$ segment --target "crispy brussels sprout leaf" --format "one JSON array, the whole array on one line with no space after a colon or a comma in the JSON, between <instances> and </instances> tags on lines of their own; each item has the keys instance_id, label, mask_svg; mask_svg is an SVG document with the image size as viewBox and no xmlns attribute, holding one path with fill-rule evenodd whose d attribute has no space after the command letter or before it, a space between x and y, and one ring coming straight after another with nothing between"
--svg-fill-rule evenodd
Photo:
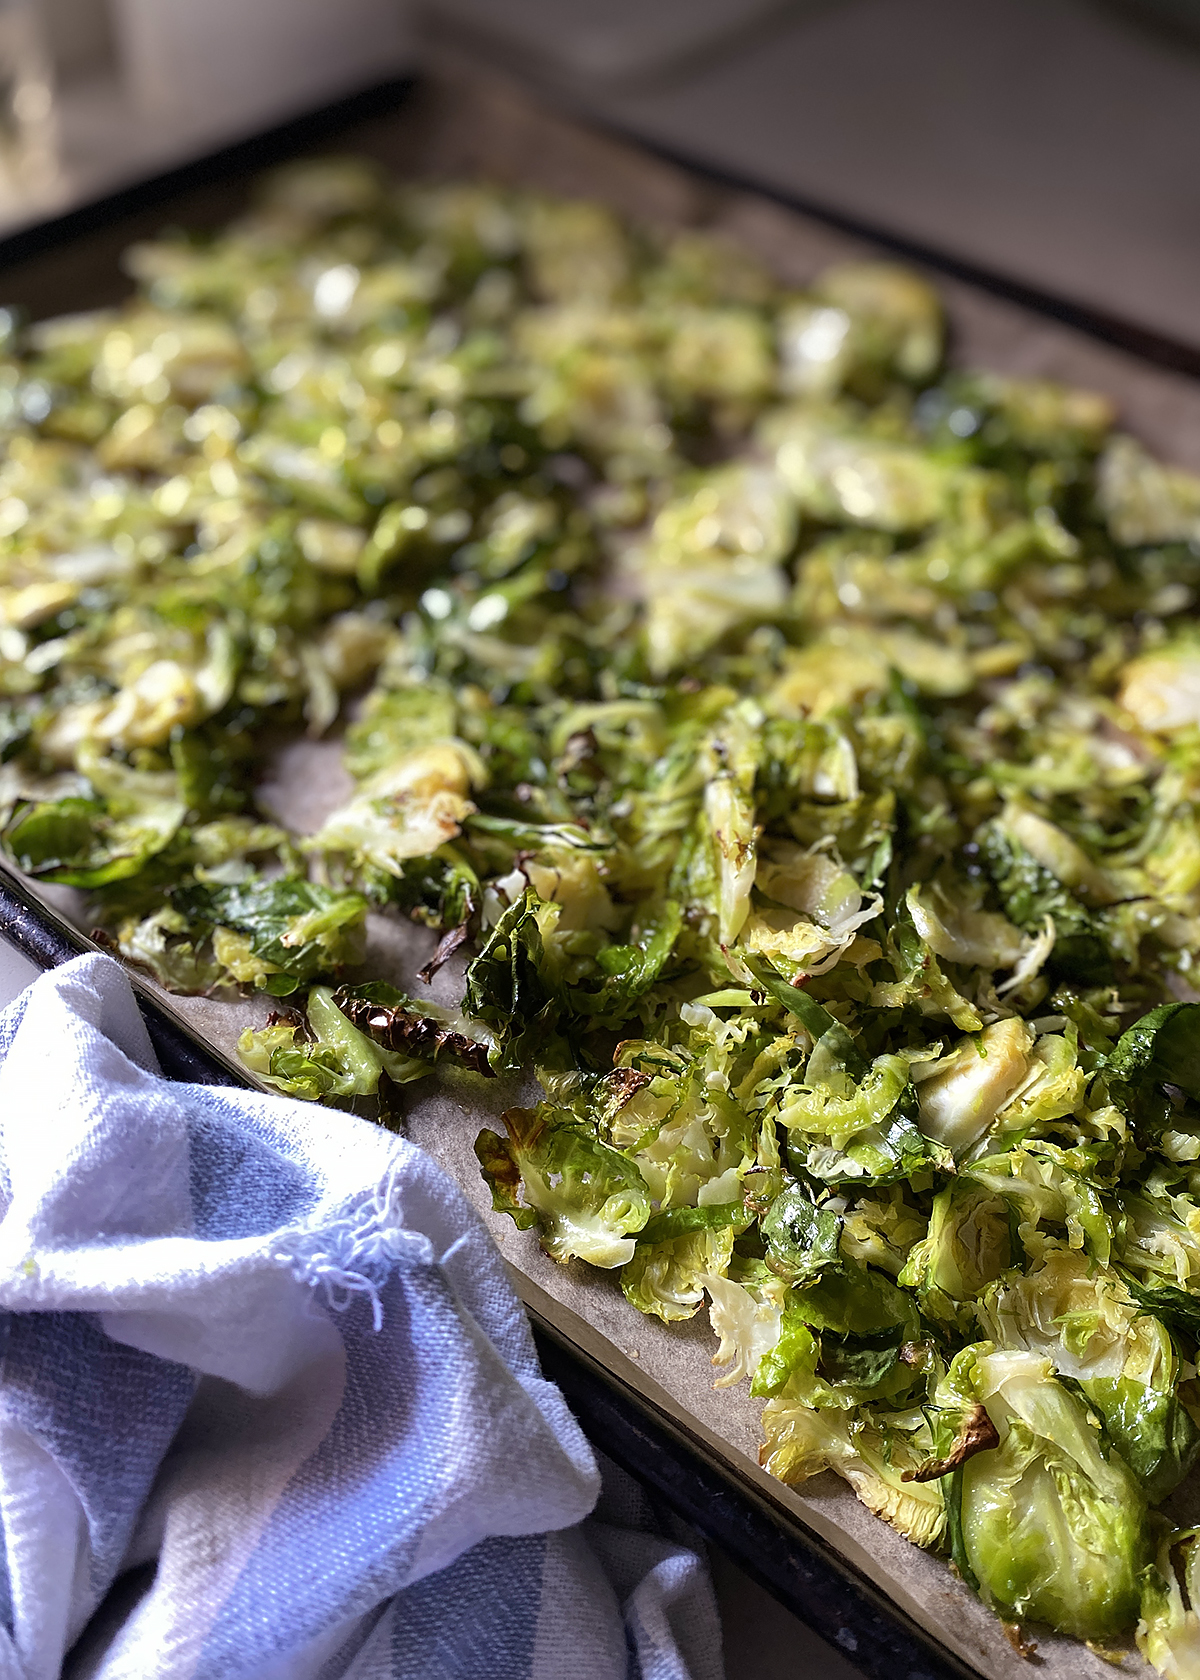
<instances>
[{"instance_id":1,"label":"crispy brussels sprout leaf","mask_svg":"<svg viewBox=\"0 0 1200 1680\"><path fill-rule=\"evenodd\" d=\"M975 1304L984 1288L1008 1268L1013 1258L1013 1224L1007 1203L1000 1197L965 1179L956 1179L934 1197L927 1235L912 1248L898 1282L915 1291L923 1312L933 1320L968 1335L975 1324Z\"/></svg>"},{"instance_id":2,"label":"crispy brussels sprout leaf","mask_svg":"<svg viewBox=\"0 0 1200 1680\"><path fill-rule=\"evenodd\" d=\"M309 994L306 1009L307 1036L299 1023L277 1020L258 1032L247 1028L238 1039L238 1056L262 1081L285 1094L313 1100L377 1095L382 1074L398 1086L428 1074L428 1064L381 1049L353 1026L339 1010L328 988L316 987Z\"/></svg>"},{"instance_id":3,"label":"crispy brussels sprout leaf","mask_svg":"<svg viewBox=\"0 0 1200 1680\"><path fill-rule=\"evenodd\" d=\"M953 1158L944 1146L924 1136L903 1106L899 1106L882 1121L871 1123L852 1136L842 1149L821 1141L810 1143L804 1152L793 1141L789 1143L789 1156L795 1166L832 1187L886 1186L904 1181L927 1182L932 1175L953 1170Z\"/></svg>"},{"instance_id":4,"label":"crispy brussels sprout leaf","mask_svg":"<svg viewBox=\"0 0 1200 1680\"><path fill-rule=\"evenodd\" d=\"M941 1482L904 1481L906 1471L918 1469L926 1460L925 1443L899 1428L851 1419L845 1412L829 1409L815 1410L783 1397L768 1401L763 1418L765 1441L759 1457L765 1468L786 1483L795 1485L829 1468L845 1479L865 1505L913 1543L926 1548L936 1545L946 1528L946 1511Z\"/></svg>"},{"instance_id":5,"label":"crispy brussels sprout leaf","mask_svg":"<svg viewBox=\"0 0 1200 1680\"><path fill-rule=\"evenodd\" d=\"M434 742L387 764L361 784L360 789L346 805L329 816L320 830L306 844L314 853L348 858L356 868L370 868L402 879L411 860L428 858L459 835L464 819L476 809L467 795L473 782L482 779L482 768L474 752L459 741Z\"/></svg>"},{"instance_id":6,"label":"crispy brussels sprout leaf","mask_svg":"<svg viewBox=\"0 0 1200 1680\"><path fill-rule=\"evenodd\" d=\"M18 804L2 835L5 850L19 868L36 878L91 890L133 877L174 839L187 812L173 775L144 775L114 767L94 765L92 797L70 796L53 801Z\"/></svg>"},{"instance_id":7,"label":"crispy brussels sprout leaf","mask_svg":"<svg viewBox=\"0 0 1200 1680\"><path fill-rule=\"evenodd\" d=\"M358 894L337 892L296 877L273 880L252 879L225 886L196 882L173 893L172 906L193 924L212 929L215 955L236 981L253 984L278 996L286 996L307 982L357 958L367 902Z\"/></svg>"},{"instance_id":8,"label":"crispy brussels sprout leaf","mask_svg":"<svg viewBox=\"0 0 1200 1680\"><path fill-rule=\"evenodd\" d=\"M1009 1621L1039 1620L1076 1637L1101 1642L1118 1637L1137 1617L1141 1574L1148 1560L1145 1495L1117 1455L1105 1455L1101 1436L1089 1422L1084 1408L1054 1376L1050 1360L1027 1352L998 1352L983 1342L957 1355L947 1383L985 1406L1000 1435L1000 1446L969 1458L961 1473L962 1540L982 1598Z\"/></svg>"},{"instance_id":9,"label":"crispy brussels sprout leaf","mask_svg":"<svg viewBox=\"0 0 1200 1680\"><path fill-rule=\"evenodd\" d=\"M808 1398L816 1393L816 1371L821 1353L820 1341L792 1299L786 1298L783 1306L778 1334L772 1347L765 1352L758 1365L751 1391L755 1396L766 1397L797 1391Z\"/></svg>"},{"instance_id":10,"label":"crispy brussels sprout leaf","mask_svg":"<svg viewBox=\"0 0 1200 1680\"><path fill-rule=\"evenodd\" d=\"M789 1156L797 1170L830 1185L855 1183L881 1185L952 1168L952 1154L939 1140L927 1138L916 1125L917 1102L910 1080L912 1061L928 1058L929 1053L882 1055L867 1065L844 1027L835 1020L814 1045L802 1085L797 1083L781 1093L777 1119L787 1130ZM847 1071L848 1064L862 1071L856 1082Z\"/></svg>"},{"instance_id":11,"label":"crispy brussels sprout leaf","mask_svg":"<svg viewBox=\"0 0 1200 1680\"><path fill-rule=\"evenodd\" d=\"M772 1203L761 1224L762 1233L767 1245L768 1263L777 1274L793 1283L811 1280L826 1268L840 1263L841 1218L835 1211L818 1207L804 1186L793 1182L785 1187Z\"/></svg>"},{"instance_id":12,"label":"crispy brussels sprout leaf","mask_svg":"<svg viewBox=\"0 0 1200 1680\"><path fill-rule=\"evenodd\" d=\"M130 917L118 927L117 945L125 960L150 972L167 990L185 994L203 994L222 982L225 973L214 955L207 937L193 929L186 918L169 906L147 917Z\"/></svg>"},{"instance_id":13,"label":"crispy brussels sprout leaf","mask_svg":"<svg viewBox=\"0 0 1200 1680\"><path fill-rule=\"evenodd\" d=\"M347 730L345 756L346 768L357 778L365 779L417 750L454 737L457 733L457 708L452 694L443 687L427 684L396 689L378 688L372 691L360 717Z\"/></svg>"},{"instance_id":14,"label":"crispy brussels sprout leaf","mask_svg":"<svg viewBox=\"0 0 1200 1680\"><path fill-rule=\"evenodd\" d=\"M307 1026L316 1036L317 1043L334 1049L345 1064L363 1083L365 1091L374 1094L380 1073L386 1074L393 1084L401 1085L426 1076L429 1070L426 1061L390 1046L382 1045L354 1025L329 988L317 986L310 991L306 1005Z\"/></svg>"},{"instance_id":15,"label":"crispy brussels sprout leaf","mask_svg":"<svg viewBox=\"0 0 1200 1680\"><path fill-rule=\"evenodd\" d=\"M1179 1362L1168 1330L1139 1306L1121 1277L1073 1250L1055 1248L1024 1276L1013 1273L987 1287L977 1309L984 1332L1000 1346L1049 1356L1057 1373L1075 1381L1102 1421L1107 1436L1153 1502L1162 1499L1178 1484L1200 1450L1200 1431L1178 1398Z\"/></svg>"},{"instance_id":16,"label":"crispy brussels sprout leaf","mask_svg":"<svg viewBox=\"0 0 1200 1680\"><path fill-rule=\"evenodd\" d=\"M739 1266L739 1279L709 1274L704 1281L710 1300L709 1316L713 1331L720 1341L712 1363L722 1369L714 1382L716 1388L730 1387L748 1376L753 1382L762 1359L777 1345L781 1330L782 1313L773 1278L755 1278L744 1263Z\"/></svg>"},{"instance_id":17,"label":"crispy brussels sprout leaf","mask_svg":"<svg viewBox=\"0 0 1200 1680\"><path fill-rule=\"evenodd\" d=\"M997 822L983 826L978 835L982 859L994 883L1008 919L1030 934L1038 932L1049 917L1055 928L1055 944L1047 966L1059 977L1089 986L1111 981L1114 960L1096 909L1083 902L1063 876L1076 875L1074 854L1066 854L1059 866L1063 873L1059 876L1028 848L1011 825ZM1053 858L1053 852L1046 846L1042 854ZM1046 837L1040 828L1037 837Z\"/></svg>"},{"instance_id":18,"label":"crispy brussels sprout leaf","mask_svg":"<svg viewBox=\"0 0 1200 1680\"><path fill-rule=\"evenodd\" d=\"M920 1337L919 1315L910 1297L890 1279L874 1270L847 1262L837 1270L827 1270L814 1280L794 1288L791 1299L807 1323L814 1328L844 1336L868 1336L897 1334L897 1339L916 1340Z\"/></svg>"},{"instance_id":19,"label":"crispy brussels sprout leaf","mask_svg":"<svg viewBox=\"0 0 1200 1680\"><path fill-rule=\"evenodd\" d=\"M1183 1335L1200 1340L1200 1295L1166 1284L1147 1285L1128 1275L1125 1280L1127 1289L1140 1307Z\"/></svg>"},{"instance_id":20,"label":"crispy brussels sprout leaf","mask_svg":"<svg viewBox=\"0 0 1200 1680\"><path fill-rule=\"evenodd\" d=\"M562 991L548 973L542 930L538 915L543 903L530 890L510 904L487 936L467 971L464 1012L485 1024L496 1036L491 1058L497 1070L521 1067L526 1048L533 1049L542 1035L553 1030L561 1013Z\"/></svg>"},{"instance_id":21,"label":"crispy brussels sprout leaf","mask_svg":"<svg viewBox=\"0 0 1200 1680\"><path fill-rule=\"evenodd\" d=\"M1148 1662L1167 1680L1188 1680L1200 1670L1200 1547L1200 1539L1195 1528L1162 1535L1153 1567L1147 1571L1141 1602L1141 1617L1136 1633L1138 1649Z\"/></svg>"},{"instance_id":22,"label":"crispy brussels sprout leaf","mask_svg":"<svg viewBox=\"0 0 1200 1680\"><path fill-rule=\"evenodd\" d=\"M459 942L465 941L467 924L483 898L477 870L457 846L445 845L429 856L407 861L399 875L386 881L387 900L407 912L416 921L451 935L463 930ZM435 960L430 966L433 973L443 964Z\"/></svg>"},{"instance_id":23,"label":"crispy brussels sprout leaf","mask_svg":"<svg viewBox=\"0 0 1200 1680\"><path fill-rule=\"evenodd\" d=\"M801 1020L816 1044L820 1044L824 1055L832 1065L838 1065L854 1078L861 1078L867 1071L868 1064L847 1029L824 1007L801 988L786 983L760 962L749 961L748 965L775 1000Z\"/></svg>"},{"instance_id":24,"label":"crispy brussels sprout leaf","mask_svg":"<svg viewBox=\"0 0 1200 1680\"><path fill-rule=\"evenodd\" d=\"M306 1041L298 1025L280 1022L257 1031L247 1028L240 1035L237 1046L239 1057L245 1066L265 1084L285 1095L316 1101L365 1093L370 1089L355 1072L347 1071L337 1053Z\"/></svg>"},{"instance_id":25,"label":"crispy brussels sprout leaf","mask_svg":"<svg viewBox=\"0 0 1200 1680\"><path fill-rule=\"evenodd\" d=\"M886 1054L876 1059L856 1085L838 1070L819 1065L824 1061L823 1053L815 1050L806 1073L806 1087L786 1094L780 1106L779 1119L788 1130L825 1141L835 1149L842 1150L864 1130L885 1123L901 1101L910 1083L909 1062L904 1056Z\"/></svg>"},{"instance_id":26,"label":"crispy brussels sprout leaf","mask_svg":"<svg viewBox=\"0 0 1200 1680\"><path fill-rule=\"evenodd\" d=\"M1034 1035L1024 1020L1013 1018L996 1022L965 1042L935 1067L919 1086L919 1123L923 1134L962 1157L981 1141L1018 1088L1029 1069L1029 1055Z\"/></svg>"},{"instance_id":27,"label":"crispy brussels sprout leaf","mask_svg":"<svg viewBox=\"0 0 1200 1680\"><path fill-rule=\"evenodd\" d=\"M906 1481L925 1482L936 1481L959 1470L972 1457L979 1452L992 1450L1000 1445L1000 1436L985 1407L977 1403L967 1410L947 1451L941 1456L929 1459L917 1469L905 1472L902 1479Z\"/></svg>"},{"instance_id":28,"label":"crispy brussels sprout leaf","mask_svg":"<svg viewBox=\"0 0 1200 1680\"><path fill-rule=\"evenodd\" d=\"M1114 1224L1100 1189L1080 1169L1080 1164L1053 1144L1032 1142L1003 1155L986 1156L972 1164L962 1175L1007 1202L1015 1216L1014 1253L1018 1242L1028 1255L1036 1257L1045 1246L1043 1227L1063 1232L1071 1246L1081 1248L1102 1265L1108 1265L1114 1252Z\"/></svg>"},{"instance_id":29,"label":"crispy brussels sprout leaf","mask_svg":"<svg viewBox=\"0 0 1200 1680\"><path fill-rule=\"evenodd\" d=\"M751 1223L752 1216L740 1198L732 1201L701 1206L680 1206L665 1208L652 1215L640 1232L638 1238L639 1243L656 1244L671 1241L677 1238L707 1231L715 1232L730 1228L736 1236Z\"/></svg>"},{"instance_id":30,"label":"crispy brussels sprout leaf","mask_svg":"<svg viewBox=\"0 0 1200 1680\"><path fill-rule=\"evenodd\" d=\"M731 1260L734 1231L729 1224L702 1228L656 1241L645 1241L644 1232L639 1236L632 1258L621 1269L621 1283L626 1299L641 1311L669 1323L693 1317L702 1303L710 1278L723 1276Z\"/></svg>"},{"instance_id":31,"label":"crispy brussels sprout leaf","mask_svg":"<svg viewBox=\"0 0 1200 1680\"><path fill-rule=\"evenodd\" d=\"M1172 1109L1162 1092L1163 1085L1172 1085L1194 1099L1200 1099L1200 1003L1170 1003L1147 1013L1121 1036L1108 1058L1106 1071L1110 1093L1119 1104L1126 1107L1151 1135L1171 1122Z\"/></svg>"},{"instance_id":32,"label":"crispy brussels sprout leaf","mask_svg":"<svg viewBox=\"0 0 1200 1680\"><path fill-rule=\"evenodd\" d=\"M581 985L570 988L570 1006L576 1013L617 1024L632 1014L639 1000L650 990L670 958L683 925L683 908L677 901L669 900L653 907L647 916L635 944L610 944L598 954L598 964L609 977L593 991Z\"/></svg>"},{"instance_id":33,"label":"crispy brussels sprout leaf","mask_svg":"<svg viewBox=\"0 0 1200 1680\"><path fill-rule=\"evenodd\" d=\"M491 1078L496 1073L489 1060L491 1040L463 1032L452 1013L430 1004L417 1004L389 986L374 983L358 988L339 988L333 999L343 1016L385 1053L425 1063L446 1059Z\"/></svg>"},{"instance_id":34,"label":"crispy brussels sprout leaf","mask_svg":"<svg viewBox=\"0 0 1200 1680\"><path fill-rule=\"evenodd\" d=\"M789 1395L812 1405L845 1407L900 1398L920 1380L919 1361L909 1357L920 1337L919 1319L909 1300L891 1281L861 1267L846 1262L836 1269L828 1268L813 1281L791 1288L784 1303L779 1339L759 1364L751 1392L764 1395Z\"/></svg>"},{"instance_id":35,"label":"crispy brussels sprout leaf","mask_svg":"<svg viewBox=\"0 0 1200 1680\"><path fill-rule=\"evenodd\" d=\"M651 1199L637 1167L622 1154L599 1142L585 1130L561 1118L550 1104L542 1104L536 1109L510 1109L503 1115L507 1139L485 1129L476 1142L476 1152L492 1190L495 1209L510 1213L521 1228L538 1223L545 1251L562 1263L577 1256L607 1270L622 1266L633 1258L637 1234L651 1217Z\"/></svg>"}]
</instances>

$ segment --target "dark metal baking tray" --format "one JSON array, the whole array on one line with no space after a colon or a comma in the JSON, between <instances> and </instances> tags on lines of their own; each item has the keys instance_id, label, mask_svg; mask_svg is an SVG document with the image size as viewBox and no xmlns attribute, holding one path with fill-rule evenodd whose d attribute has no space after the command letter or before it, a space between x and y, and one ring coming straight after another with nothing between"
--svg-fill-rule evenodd
<instances>
[{"instance_id":1,"label":"dark metal baking tray","mask_svg":"<svg viewBox=\"0 0 1200 1680\"><path fill-rule=\"evenodd\" d=\"M1147 440L1167 452L1200 465L1200 389L1189 376L1200 370L1195 352L960 265L952 259L881 236L823 207L791 204L776 194L745 195L747 184L630 146L625 140L528 107L523 94L503 84L458 84L447 100L444 82L411 80L382 86L0 241L0 296L40 316L112 301L128 289L116 261L124 244L165 224L218 225L240 206L252 173L271 163L320 148L349 145L422 172L451 173L478 165L478 150L458 132L478 119L479 101L502 113L498 131L508 136L508 155L488 159L501 175L521 177L533 164L538 184L569 190L584 146L594 169L610 167L612 201L666 218L715 221L766 251L786 245L784 266L813 268L846 250L898 248L940 275L961 344L971 359L1013 365L1111 389ZM565 1328L563 1316L530 1304L543 1360L596 1444L725 1549L743 1569L868 1675L895 1680L940 1680L984 1673L895 1604L880 1586L778 1498L713 1453L711 1433L655 1399L652 1385L632 1383ZM0 934L45 969L98 946L10 871L0 868ZM205 1083L247 1083L237 1065L204 1040L154 987L135 975L135 987L164 1071L173 1078ZM637 191L626 176L639 172Z\"/></svg>"}]
</instances>

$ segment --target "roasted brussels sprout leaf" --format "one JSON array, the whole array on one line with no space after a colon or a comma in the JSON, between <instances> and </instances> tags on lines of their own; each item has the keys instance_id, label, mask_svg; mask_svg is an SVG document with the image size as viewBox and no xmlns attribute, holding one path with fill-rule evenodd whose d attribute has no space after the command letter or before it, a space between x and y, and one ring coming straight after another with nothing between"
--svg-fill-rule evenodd
<instances>
[{"instance_id":1,"label":"roasted brussels sprout leaf","mask_svg":"<svg viewBox=\"0 0 1200 1680\"><path fill-rule=\"evenodd\" d=\"M977 1403L966 1411L949 1448L943 1455L929 1460L916 1469L904 1472L901 1480L921 1482L937 1481L957 1471L976 1453L992 1450L1000 1446L1000 1435L983 1404Z\"/></svg>"},{"instance_id":2,"label":"roasted brussels sprout leaf","mask_svg":"<svg viewBox=\"0 0 1200 1680\"><path fill-rule=\"evenodd\" d=\"M796 1184L785 1188L771 1205L761 1224L762 1233L767 1246L768 1261L776 1272L794 1282L816 1277L826 1267L840 1263L841 1220L835 1211L819 1209L805 1189Z\"/></svg>"},{"instance_id":3,"label":"roasted brussels sprout leaf","mask_svg":"<svg viewBox=\"0 0 1200 1680\"><path fill-rule=\"evenodd\" d=\"M1200 1577L1197 1530L1193 1529L1165 1534L1158 1545L1155 1566L1147 1574L1142 1594L1141 1615L1136 1634L1138 1648L1146 1659L1169 1680L1189 1680L1200 1668Z\"/></svg>"},{"instance_id":4,"label":"roasted brussels sprout leaf","mask_svg":"<svg viewBox=\"0 0 1200 1680\"><path fill-rule=\"evenodd\" d=\"M785 1483L798 1483L829 1468L844 1478L866 1506L916 1545L928 1548L938 1545L946 1531L946 1501L941 1481L921 1482L908 1475L924 1464L931 1440L927 1424L913 1429L911 1414L866 1414L858 1419L842 1409L810 1407L781 1396L768 1401L763 1415L765 1442L760 1455L763 1466Z\"/></svg>"},{"instance_id":5,"label":"roasted brussels sprout leaf","mask_svg":"<svg viewBox=\"0 0 1200 1680\"><path fill-rule=\"evenodd\" d=\"M990 1338L1001 1347L1046 1354L1058 1375L1072 1379L1102 1422L1108 1438L1153 1502L1162 1499L1180 1482L1200 1451L1200 1432L1179 1395L1179 1358L1169 1330L1138 1300L1138 1287L1072 1249L1054 1248L1024 1274L1009 1273L989 1285L978 1305L978 1319Z\"/></svg>"},{"instance_id":6,"label":"roasted brussels sprout leaf","mask_svg":"<svg viewBox=\"0 0 1200 1680\"><path fill-rule=\"evenodd\" d=\"M484 1130L475 1148L499 1211L509 1213L521 1229L537 1223L546 1252L559 1261L579 1258L609 1270L633 1260L637 1235L651 1216L651 1196L634 1163L562 1117L549 1103L534 1109L509 1109L503 1116L507 1137Z\"/></svg>"},{"instance_id":7,"label":"roasted brussels sprout leaf","mask_svg":"<svg viewBox=\"0 0 1200 1680\"><path fill-rule=\"evenodd\" d=\"M448 1060L490 1078L495 1074L488 1055L493 1043L488 1035L456 1013L429 1002L417 1003L383 983L372 983L356 988L339 988L333 999L345 1018L385 1053L426 1062Z\"/></svg>"},{"instance_id":8,"label":"roasted brussels sprout leaf","mask_svg":"<svg viewBox=\"0 0 1200 1680\"><path fill-rule=\"evenodd\" d=\"M959 1488L961 1533L967 1561L983 1598L1008 1621L1039 1620L1076 1637L1102 1643L1116 1638L1133 1625L1139 1612L1140 1580L1151 1553L1145 1497L1137 1481L1117 1454L1109 1450L1081 1404L1054 1376L1051 1361L1031 1353L997 1351L984 1342L958 1353L946 1383L984 1405L999 1435L999 1446L966 1459Z\"/></svg>"},{"instance_id":9,"label":"roasted brussels sprout leaf","mask_svg":"<svg viewBox=\"0 0 1200 1680\"><path fill-rule=\"evenodd\" d=\"M382 1074L398 1086L424 1076L430 1071L427 1062L385 1049L356 1029L338 1007L331 990L317 986L308 993L303 1020L278 1019L257 1032L246 1028L238 1041L240 1059L267 1084L286 1094L312 1100L377 1095Z\"/></svg>"},{"instance_id":10,"label":"roasted brussels sprout leaf","mask_svg":"<svg viewBox=\"0 0 1200 1680\"><path fill-rule=\"evenodd\" d=\"M320 975L331 973L359 958L367 901L358 894L337 892L300 878L250 879L223 887L197 881L177 889L171 896L172 908L192 926L208 932L215 957L230 979L285 997Z\"/></svg>"},{"instance_id":11,"label":"roasted brussels sprout leaf","mask_svg":"<svg viewBox=\"0 0 1200 1680\"><path fill-rule=\"evenodd\" d=\"M134 877L175 838L188 811L172 773L142 774L102 760L90 759L85 792L55 799L18 801L1 836L6 854L23 870L36 878L92 890Z\"/></svg>"}]
</instances>

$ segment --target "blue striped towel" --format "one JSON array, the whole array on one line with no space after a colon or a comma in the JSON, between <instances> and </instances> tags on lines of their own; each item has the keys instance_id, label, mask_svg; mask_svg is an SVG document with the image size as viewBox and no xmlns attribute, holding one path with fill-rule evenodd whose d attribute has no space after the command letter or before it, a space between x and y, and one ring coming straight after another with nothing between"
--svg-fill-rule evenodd
<instances>
[{"instance_id":1,"label":"blue striped towel","mask_svg":"<svg viewBox=\"0 0 1200 1680\"><path fill-rule=\"evenodd\" d=\"M38 979L0 1018L0 1680L540 1680L721 1680L719 1628L706 1570L694 1552L671 1538L588 1517L601 1488L596 1462L557 1389L541 1377L526 1321L486 1229L448 1178L415 1147L365 1122L298 1101L163 1080L125 974L110 958L88 955Z\"/></svg>"}]
</instances>

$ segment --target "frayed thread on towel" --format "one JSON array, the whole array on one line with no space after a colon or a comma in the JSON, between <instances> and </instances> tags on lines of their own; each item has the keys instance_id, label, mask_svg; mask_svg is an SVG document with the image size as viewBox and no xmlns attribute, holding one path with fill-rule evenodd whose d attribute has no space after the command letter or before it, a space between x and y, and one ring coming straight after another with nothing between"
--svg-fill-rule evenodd
<instances>
[{"instance_id":1,"label":"frayed thread on towel","mask_svg":"<svg viewBox=\"0 0 1200 1680\"><path fill-rule=\"evenodd\" d=\"M399 1200L401 1163L396 1160L375 1190L317 1229L298 1229L285 1233L273 1255L299 1280L321 1291L330 1310L344 1312L362 1295L370 1299L375 1332L383 1327L381 1291L396 1267L408 1270L433 1264L433 1248L427 1236L405 1228L400 1221ZM448 1259L460 1243L455 1243L443 1259Z\"/></svg>"}]
</instances>

